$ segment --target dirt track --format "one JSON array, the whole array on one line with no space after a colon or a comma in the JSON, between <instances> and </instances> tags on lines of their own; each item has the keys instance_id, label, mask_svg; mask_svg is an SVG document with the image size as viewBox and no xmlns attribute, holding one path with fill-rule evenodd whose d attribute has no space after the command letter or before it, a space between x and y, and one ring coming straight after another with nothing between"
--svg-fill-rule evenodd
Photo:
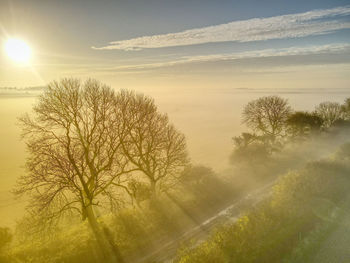
<instances>
[{"instance_id":1,"label":"dirt track","mask_svg":"<svg viewBox=\"0 0 350 263\"><path fill-rule=\"evenodd\" d=\"M275 182L271 182L262 187L257 190L253 191L242 198L236 201L231 205L222 210L214 216L206 220L200 225L192 229L185 233L177 239L167 243L162 246L152 253L141 259L137 261L137 263L158 262L170 263L174 260L177 250L182 243L189 241L193 239L197 241L197 244L204 240L209 234L211 230L224 221L229 221L233 222L238 219L238 217L242 210L242 207L246 208L254 205L260 201L269 194L271 189Z\"/></svg>"}]
</instances>

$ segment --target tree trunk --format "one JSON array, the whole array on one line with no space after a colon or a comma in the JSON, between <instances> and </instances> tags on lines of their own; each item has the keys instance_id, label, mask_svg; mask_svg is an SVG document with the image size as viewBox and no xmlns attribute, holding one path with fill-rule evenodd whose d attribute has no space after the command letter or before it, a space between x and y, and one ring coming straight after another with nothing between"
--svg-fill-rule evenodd
<instances>
[{"instance_id":1,"label":"tree trunk","mask_svg":"<svg viewBox=\"0 0 350 263\"><path fill-rule=\"evenodd\" d=\"M104 262L117 262L116 258L112 253L111 248L109 244L104 235L104 234L97 221L95 213L94 213L92 205L88 205L85 209L86 215L87 218L90 226L94 234L98 244L99 248L98 253L99 251L99 261Z\"/></svg>"},{"instance_id":2,"label":"tree trunk","mask_svg":"<svg viewBox=\"0 0 350 263\"><path fill-rule=\"evenodd\" d=\"M152 203L156 203L158 198L157 197L156 181L152 180L150 182L151 197L151 201Z\"/></svg>"}]
</instances>

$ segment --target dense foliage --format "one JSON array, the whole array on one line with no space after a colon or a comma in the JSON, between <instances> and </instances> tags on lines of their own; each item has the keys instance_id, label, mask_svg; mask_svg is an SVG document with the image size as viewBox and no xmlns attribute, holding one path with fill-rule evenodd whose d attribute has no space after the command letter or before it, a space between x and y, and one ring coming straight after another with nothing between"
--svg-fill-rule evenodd
<instances>
[{"instance_id":1,"label":"dense foliage","mask_svg":"<svg viewBox=\"0 0 350 263\"><path fill-rule=\"evenodd\" d=\"M293 111L286 100L277 96L267 96L249 102L244 108L242 114L242 123L246 124L249 131L243 133L239 136L233 137L234 149L230 159L232 164L236 165L247 161L251 163L255 163L264 162L274 154L280 152L283 148L289 144L306 140L330 131L335 128L350 128L350 113L349 98L342 104L334 102L324 102L315 107L314 112L298 111Z\"/></svg>"},{"instance_id":2,"label":"dense foliage","mask_svg":"<svg viewBox=\"0 0 350 263\"><path fill-rule=\"evenodd\" d=\"M271 197L261 202L257 206L240 217L238 221L221 227L207 240L194 249L186 248L180 251L177 263L192 262L209 262L241 262L282 262L297 246L301 239L309 233L320 223L327 218L329 211L329 204L337 204L347 195L350 184L350 171L349 160L350 144L345 144L336 154L334 158L310 163L304 168L297 172L292 172L282 177L275 187Z\"/></svg>"}]
</instances>

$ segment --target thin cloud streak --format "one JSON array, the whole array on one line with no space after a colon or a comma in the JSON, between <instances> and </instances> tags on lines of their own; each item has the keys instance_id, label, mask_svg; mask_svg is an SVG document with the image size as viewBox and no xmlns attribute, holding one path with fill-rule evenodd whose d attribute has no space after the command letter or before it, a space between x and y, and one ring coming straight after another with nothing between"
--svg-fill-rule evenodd
<instances>
[{"instance_id":1,"label":"thin cloud streak","mask_svg":"<svg viewBox=\"0 0 350 263\"><path fill-rule=\"evenodd\" d=\"M114 41L103 47L92 47L93 49L102 50L139 50L149 48L157 48L192 45L217 42L225 42L229 41L236 42L244 42L268 40L273 39L296 38L318 35L327 34L338 30L350 28L350 22L338 20L339 18L350 15L350 6L344 6L330 9L316 10L303 13L284 15L266 18L255 18L247 20L235 21L224 24L193 29L180 32L140 37L127 40Z\"/></svg>"},{"instance_id":2,"label":"thin cloud streak","mask_svg":"<svg viewBox=\"0 0 350 263\"><path fill-rule=\"evenodd\" d=\"M337 54L341 53L350 52L350 44L344 43L340 43L336 44L322 45L315 46L299 47L295 47L276 49L268 49L249 51L237 53L221 54L208 55L198 56L185 56L177 60L144 64L130 65L115 67L111 69L113 70L121 71L126 70L144 70L155 69L165 67L169 67L182 64L204 62L210 62L243 59L260 58L273 57L294 56L324 54Z\"/></svg>"}]
</instances>

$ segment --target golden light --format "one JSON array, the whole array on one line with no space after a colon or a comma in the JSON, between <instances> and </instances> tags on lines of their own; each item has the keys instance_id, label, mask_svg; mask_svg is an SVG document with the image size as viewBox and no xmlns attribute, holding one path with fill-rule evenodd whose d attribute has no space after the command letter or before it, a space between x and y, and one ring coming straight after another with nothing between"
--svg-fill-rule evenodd
<instances>
[{"instance_id":1,"label":"golden light","mask_svg":"<svg viewBox=\"0 0 350 263\"><path fill-rule=\"evenodd\" d=\"M31 50L27 43L19 39L8 39L5 44L5 51L9 58L18 63L28 63L31 57Z\"/></svg>"}]
</instances>

